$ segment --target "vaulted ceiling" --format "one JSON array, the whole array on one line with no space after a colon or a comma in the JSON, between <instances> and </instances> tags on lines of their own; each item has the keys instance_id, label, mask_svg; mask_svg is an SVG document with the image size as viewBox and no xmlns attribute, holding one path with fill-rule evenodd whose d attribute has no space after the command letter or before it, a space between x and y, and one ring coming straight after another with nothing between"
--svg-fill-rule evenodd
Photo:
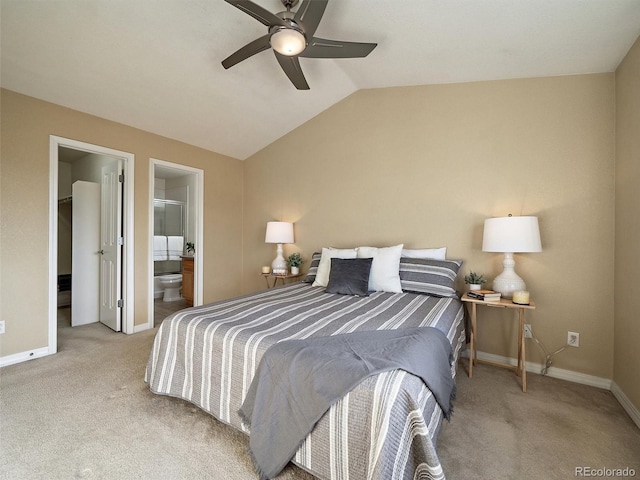
<instances>
[{"instance_id":1,"label":"vaulted ceiling","mask_svg":"<svg viewBox=\"0 0 640 480\"><path fill-rule=\"evenodd\" d=\"M614 71L640 33L640 0L331 0L316 33L318 37L349 41L378 43L378 47L365 59L299 59L311 90L297 91L283 73L271 51L264 51L225 71L220 61L267 31L265 26L223 0L1 0L1 64L0 79L2 87L241 159L245 159L358 89L607 72ZM279 0L254 0L272 13L285 10Z\"/></svg>"}]
</instances>

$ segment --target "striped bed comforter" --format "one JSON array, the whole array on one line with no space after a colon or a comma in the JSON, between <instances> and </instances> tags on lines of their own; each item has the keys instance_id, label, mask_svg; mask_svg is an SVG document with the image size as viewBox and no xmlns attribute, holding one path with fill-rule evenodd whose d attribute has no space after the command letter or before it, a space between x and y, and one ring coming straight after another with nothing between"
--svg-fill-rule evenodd
<instances>
[{"instance_id":1,"label":"striped bed comforter","mask_svg":"<svg viewBox=\"0 0 640 480\"><path fill-rule=\"evenodd\" d=\"M157 333L145 373L145 379L152 392L181 398L193 403L222 421L248 433L237 412L242 404L261 357L269 346L279 341L340 334L358 331L424 326L436 327L445 333L452 345L456 362L465 340L462 304L458 299L434 297L420 294L375 292L367 298L325 293L324 288L297 283L177 312L163 322ZM294 463L322 479L440 479L444 477L435 446L444 415L430 391L419 378L399 369L367 378L338 402L323 416L295 455ZM455 379L455 361L451 368Z\"/></svg>"}]
</instances>

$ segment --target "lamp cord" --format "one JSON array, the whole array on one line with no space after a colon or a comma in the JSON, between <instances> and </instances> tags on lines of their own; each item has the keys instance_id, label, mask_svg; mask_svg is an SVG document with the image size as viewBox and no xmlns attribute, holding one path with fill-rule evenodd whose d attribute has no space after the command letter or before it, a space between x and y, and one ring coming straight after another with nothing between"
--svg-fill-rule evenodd
<instances>
[{"instance_id":1,"label":"lamp cord","mask_svg":"<svg viewBox=\"0 0 640 480\"><path fill-rule=\"evenodd\" d=\"M541 342L537 338L531 330L532 339L536 342L543 352L545 356L545 363L541 370L541 375L547 375L548 371L552 364L552 358L559 353L566 349L569 345L568 343L551 354L549 354Z\"/></svg>"}]
</instances>

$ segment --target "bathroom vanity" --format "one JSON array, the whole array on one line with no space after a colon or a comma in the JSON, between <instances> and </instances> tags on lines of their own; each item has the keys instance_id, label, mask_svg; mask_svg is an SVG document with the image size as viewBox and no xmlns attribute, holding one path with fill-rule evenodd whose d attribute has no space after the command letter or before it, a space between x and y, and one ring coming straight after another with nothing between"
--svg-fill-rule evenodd
<instances>
[{"instance_id":1,"label":"bathroom vanity","mask_svg":"<svg viewBox=\"0 0 640 480\"><path fill-rule=\"evenodd\" d=\"M182 297L192 305L193 305L194 287L194 257L190 256L182 256Z\"/></svg>"}]
</instances>

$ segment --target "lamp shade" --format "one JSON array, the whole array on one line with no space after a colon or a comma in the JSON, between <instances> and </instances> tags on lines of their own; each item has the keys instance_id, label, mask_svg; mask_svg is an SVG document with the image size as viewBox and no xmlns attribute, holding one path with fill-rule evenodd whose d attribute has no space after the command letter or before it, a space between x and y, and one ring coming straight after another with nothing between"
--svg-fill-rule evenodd
<instances>
[{"instance_id":1,"label":"lamp shade","mask_svg":"<svg viewBox=\"0 0 640 480\"><path fill-rule=\"evenodd\" d=\"M286 244L294 243L293 224L289 222L279 222L273 221L267 223L265 239L265 243Z\"/></svg>"},{"instance_id":2,"label":"lamp shade","mask_svg":"<svg viewBox=\"0 0 640 480\"><path fill-rule=\"evenodd\" d=\"M486 252L514 253L537 252L541 251L541 243L538 222L538 218L533 216L509 216L486 219L484 223L483 242L482 250Z\"/></svg>"}]
</instances>

